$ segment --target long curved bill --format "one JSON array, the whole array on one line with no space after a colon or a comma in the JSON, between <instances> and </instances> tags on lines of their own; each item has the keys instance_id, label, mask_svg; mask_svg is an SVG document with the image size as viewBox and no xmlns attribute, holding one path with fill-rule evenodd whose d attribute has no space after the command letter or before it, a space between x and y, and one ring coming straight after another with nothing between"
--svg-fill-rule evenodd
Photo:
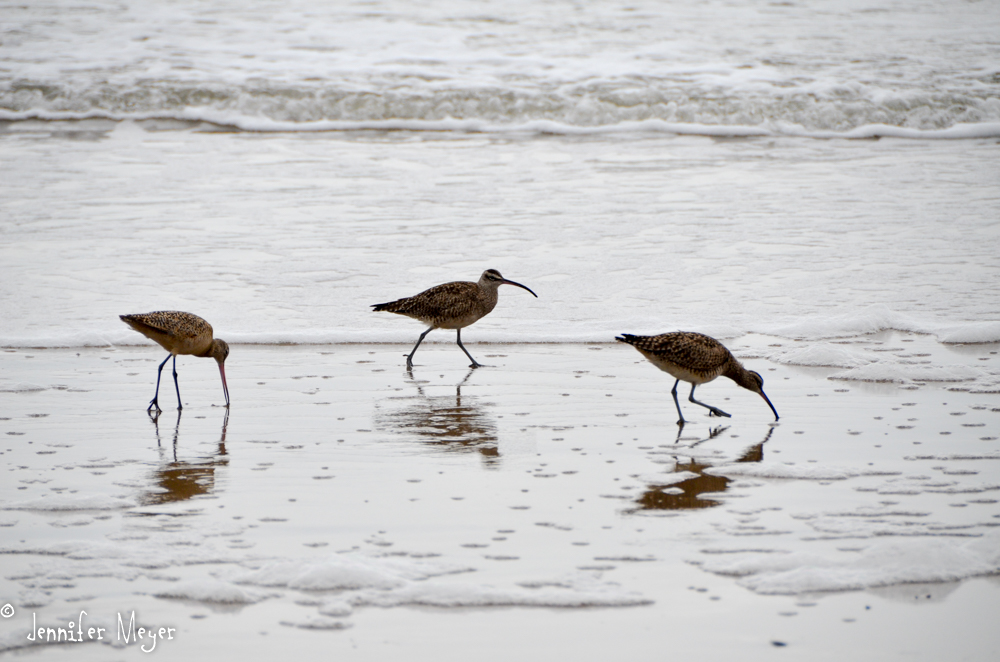
<instances>
[{"instance_id":1,"label":"long curved bill","mask_svg":"<svg viewBox=\"0 0 1000 662\"><path fill-rule=\"evenodd\" d=\"M516 286L526 290L527 291L537 298L537 294L536 294L529 288L519 283L505 279L501 280L501 284L508 284Z\"/></svg>"},{"instance_id":2,"label":"long curved bill","mask_svg":"<svg viewBox=\"0 0 1000 662\"><path fill-rule=\"evenodd\" d=\"M771 409L775 416L775 421L780 420L777 412L773 405L766 395L765 395L763 391L760 391L760 395L765 401Z\"/></svg>"},{"instance_id":3,"label":"long curved bill","mask_svg":"<svg viewBox=\"0 0 1000 662\"><path fill-rule=\"evenodd\" d=\"M218 363L226 400L226 407L228 408L230 404L230 400L228 392L224 367L224 363Z\"/></svg>"}]
</instances>

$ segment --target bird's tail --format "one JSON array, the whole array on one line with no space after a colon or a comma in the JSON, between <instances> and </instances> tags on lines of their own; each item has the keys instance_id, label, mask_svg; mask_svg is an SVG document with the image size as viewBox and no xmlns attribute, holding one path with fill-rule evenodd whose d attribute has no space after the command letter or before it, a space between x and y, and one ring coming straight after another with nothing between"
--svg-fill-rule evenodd
<instances>
[{"instance_id":1,"label":"bird's tail","mask_svg":"<svg viewBox=\"0 0 1000 662\"><path fill-rule=\"evenodd\" d=\"M119 315L120 319L135 330L146 335L150 333L168 333L168 331L162 328L162 324L157 324L157 319L151 314L129 314L127 315Z\"/></svg>"},{"instance_id":2,"label":"bird's tail","mask_svg":"<svg viewBox=\"0 0 1000 662\"><path fill-rule=\"evenodd\" d=\"M382 311L391 312L399 312L404 308L406 303L408 300L406 298L395 301L371 305L373 312L378 312Z\"/></svg>"},{"instance_id":3,"label":"bird's tail","mask_svg":"<svg viewBox=\"0 0 1000 662\"><path fill-rule=\"evenodd\" d=\"M616 340L633 346L640 337L630 334L623 334L620 336L616 336Z\"/></svg>"}]
</instances>

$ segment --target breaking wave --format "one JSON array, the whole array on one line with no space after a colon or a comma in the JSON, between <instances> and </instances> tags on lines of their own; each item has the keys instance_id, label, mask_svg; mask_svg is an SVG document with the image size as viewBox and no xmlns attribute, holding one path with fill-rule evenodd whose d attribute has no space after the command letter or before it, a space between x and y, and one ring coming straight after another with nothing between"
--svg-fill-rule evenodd
<instances>
[{"instance_id":1,"label":"breaking wave","mask_svg":"<svg viewBox=\"0 0 1000 662\"><path fill-rule=\"evenodd\" d=\"M560 134L642 131L725 136L789 135L822 138L978 138L1000 136L1000 97L990 91L942 92L915 91L888 93L861 85L839 86L825 91L778 88L774 90L704 89L695 84L662 79L656 80L614 80L556 87L422 89L360 90L329 86L241 86L143 81L133 84L74 87L66 84L17 79L0 89L0 120L165 119L205 123L247 131L325 131L386 130L555 133Z\"/></svg>"}]
</instances>

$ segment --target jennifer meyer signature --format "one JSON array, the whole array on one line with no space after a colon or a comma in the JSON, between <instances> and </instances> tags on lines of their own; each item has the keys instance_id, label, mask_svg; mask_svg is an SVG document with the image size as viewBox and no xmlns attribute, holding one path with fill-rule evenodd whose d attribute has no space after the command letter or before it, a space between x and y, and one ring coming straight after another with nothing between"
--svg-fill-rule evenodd
<instances>
[{"instance_id":1,"label":"jennifer meyer signature","mask_svg":"<svg viewBox=\"0 0 1000 662\"><path fill-rule=\"evenodd\" d=\"M84 627L83 621L88 612L81 611L77 622L67 622L68 627L38 627L36 617L33 612L33 627L26 639L35 643L47 643L105 641L106 627ZM176 628L169 627L149 628L135 626L135 613L133 609L126 627L121 613L117 613L117 640L126 644L133 643L140 643L140 650L146 653L152 652L160 640L173 640Z\"/></svg>"}]
</instances>

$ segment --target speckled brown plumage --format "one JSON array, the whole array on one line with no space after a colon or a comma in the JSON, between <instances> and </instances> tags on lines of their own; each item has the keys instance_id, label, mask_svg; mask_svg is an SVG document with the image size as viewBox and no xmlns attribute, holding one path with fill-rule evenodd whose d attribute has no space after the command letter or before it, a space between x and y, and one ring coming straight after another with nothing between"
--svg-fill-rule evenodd
<instances>
[{"instance_id":1,"label":"speckled brown plumage","mask_svg":"<svg viewBox=\"0 0 1000 662\"><path fill-rule=\"evenodd\" d=\"M630 344L655 364L676 377L692 383L706 383L721 375L734 359L729 350L716 340L702 334L690 332L676 332L652 336L637 336L625 334L618 340ZM682 378L677 372L685 373Z\"/></svg>"},{"instance_id":2,"label":"speckled brown plumage","mask_svg":"<svg viewBox=\"0 0 1000 662\"><path fill-rule=\"evenodd\" d=\"M462 281L457 281L434 286L417 295L373 306L373 311L384 311L404 315L418 320L434 328L459 329L468 326L489 313L495 308L498 300L498 291L496 287L482 287L477 283Z\"/></svg>"},{"instance_id":3,"label":"speckled brown plumage","mask_svg":"<svg viewBox=\"0 0 1000 662\"><path fill-rule=\"evenodd\" d=\"M778 414L762 389L764 379L757 373L746 369L725 346L713 338L696 332L675 332L652 336L640 336L624 334L615 339L633 346L655 366L676 378L672 392L680 419L677 424L684 425L684 420L677 398L677 386L680 380L693 384L688 401L708 408L712 414L729 417L727 413L717 408L695 400L694 391L698 385L710 382L720 376L728 377L742 387L759 394L771 408L777 421Z\"/></svg>"},{"instance_id":4,"label":"speckled brown plumage","mask_svg":"<svg viewBox=\"0 0 1000 662\"><path fill-rule=\"evenodd\" d=\"M161 372L167 360L174 357L174 368L173 372L178 398L178 409L182 409L177 381L176 362L176 355L190 355L215 358L219 367L226 399L226 407L230 405L224 367L224 363L229 353L228 344L223 340L214 338L212 326L204 319L194 314L178 311L158 311L144 314L120 315L120 319L134 329L157 343L171 354L159 365L156 394L146 411L155 407L159 412L158 399L158 391Z\"/></svg>"},{"instance_id":5,"label":"speckled brown plumage","mask_svg":"<svg viewBox=\"0 0 1000 662\"><path fill-rule=\"evenodd\" d=\"M424 337L434 328L456 329L458 344L472 362L471 367L481 367L462 345L460 333L461 329L472 324L491 312L497 304L499 286L503 284L513 285L526 290L537 297L530 289L523 285L506 279L495 269L485 270L478 282L457 281L434 286L414 296L372 306L374 312L385 311L407 316L427 324L429 328L421 335L407 359L407 367L412 369L412 358Z\"/></svg>"}]
</instances>

